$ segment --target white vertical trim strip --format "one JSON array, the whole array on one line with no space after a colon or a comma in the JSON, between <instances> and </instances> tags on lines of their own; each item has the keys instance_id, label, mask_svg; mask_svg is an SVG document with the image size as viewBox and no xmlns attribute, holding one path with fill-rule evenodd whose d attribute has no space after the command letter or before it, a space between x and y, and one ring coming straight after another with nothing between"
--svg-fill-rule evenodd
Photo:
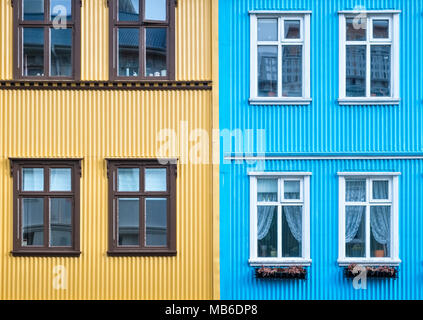
<instances>
[{"instance_id":1,"label":"white vertical trim strip","mask_svg":"<svg viewBox=\"0 0 423 320\"><path fill-rule=\"evenodd\" d=\"M250 179L250 255L251 259L253 259L257 258L257 207L256 203L257 187L257 179L255 176L251 176Z\"/></svg>"},{"instance_id":2,"label":"white vertical trim strip","mask_svg":"<svg viewBox=\"0 0 423 320\"><path fill-rule=\"evenodd\" d=\"M341 14L340 16L339 14L339 99L344 99L346 96L346 48L345 43L346 25L345 16Z\"/></svg>"},{"instance_id":3,"label":"white vertical trim strip","mask_svg":"<svg viewBox=\"0 0 423 320\"><path fill-rule=\"evenodd\" d=\"M258 95L257 88L257 32L257 19L256 15L251 15L250 18L250 97L254 97Z\"/></svg>"}]
</instances>

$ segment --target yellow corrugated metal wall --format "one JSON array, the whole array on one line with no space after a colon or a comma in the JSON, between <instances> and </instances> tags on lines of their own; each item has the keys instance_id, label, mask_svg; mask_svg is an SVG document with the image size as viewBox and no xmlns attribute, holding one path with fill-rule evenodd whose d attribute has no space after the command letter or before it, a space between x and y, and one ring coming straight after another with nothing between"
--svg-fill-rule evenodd
<instances>
[{"instance_id":1,"label":"yellow corrugated metal wall","mask_svg":"<svg viewBox=\"0 0 423 320\"><path fill-rule=\"evenodd\" d=\"M213 236L213 229L219 221L212 217L219 200L212 197L218 195L218 187L213 180L215 168L210 164L178 164L177 193L177 257L107 257L107 182L106 157L118 157L155 158L160 144L157 137L161 129L174 129L179 139L186 122L189 132L198 128L206 130L209 134L208 145L202 145L212 158L211 129L217 123L212 117L213 110L217 109L216 93L207 90L0 90L0 299L207 299L218 298L218 237ZM83 158L81 184L81 256L77 258L26 257L12 257L12 185L9 157ZM179 0L176 10L176 80L212 80L217 71L212 67L212 28L217 30L217 23L212 21L212 0ZM82 80L108 80L108 14L105 0L84 0L82 10ZM12 11L9 0L0 0L0 80L12 80ZM53 289L54 266L64 265L68 274L67 289ZM195 145L198 141L185 140L178 148L166 156L184 158L183 148Z\"/></svg>"}]
</instances>

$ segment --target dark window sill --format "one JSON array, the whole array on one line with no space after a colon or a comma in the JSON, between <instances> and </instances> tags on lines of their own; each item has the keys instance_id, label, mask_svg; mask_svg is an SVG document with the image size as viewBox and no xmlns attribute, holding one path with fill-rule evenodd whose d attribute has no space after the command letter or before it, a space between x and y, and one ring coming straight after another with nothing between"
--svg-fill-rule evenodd
<instances>
[{"instance_id":1,"label":"dark window sill","mask_svg":"<svg viewBox=\"0 0 423 320\"><path fill-rule=\"evenodd\" d=\"M11 254L16 257L69 257L78 257L81 255L81 251L56 251L52 250L46 251L47 250L42 251L36 250L21 250L17 251L11 251Z\"/></svg>"},{"instance_id":2,"label":"dark window sill","mask_svg":"<svg viewBox=\"0 0 423 320\"><path fill-rule=\"evenodd\" d=\"M176 250L123 250L115 250L113 251L109 251L108 250L107 255L112 257L127 256L141 256L139 257L148 256L157 256L170 257L178 255Z\"/></svg>"}]
</instances>

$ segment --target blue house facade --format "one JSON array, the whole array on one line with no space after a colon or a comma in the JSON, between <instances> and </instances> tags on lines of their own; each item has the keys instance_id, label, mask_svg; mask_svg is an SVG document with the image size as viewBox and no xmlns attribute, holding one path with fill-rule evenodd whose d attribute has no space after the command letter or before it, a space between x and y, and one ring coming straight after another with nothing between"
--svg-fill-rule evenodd
<instances>
[{"instance_id":1,"label":"blue house facade","mask_svg":"<svg viewBox=\"0 0 423 320\"><path fill-rule=\"evenodd\" d=\"M423 293L423 48L423 2L418 0L219 0L220 92L221 163L220 170L220 209L221 299L423 299Z\"/></svg>"}]
</instances>

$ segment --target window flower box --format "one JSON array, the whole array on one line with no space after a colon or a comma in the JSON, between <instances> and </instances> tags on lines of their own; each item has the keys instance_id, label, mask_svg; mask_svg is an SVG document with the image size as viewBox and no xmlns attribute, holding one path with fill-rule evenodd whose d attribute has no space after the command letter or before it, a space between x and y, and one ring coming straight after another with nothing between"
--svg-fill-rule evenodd
<instances>
[{"instance_id":1,"label":"window flower box","mask_svg":"<svg viewBox=\"0 0 423 320\"><path fill-rule=\"evenodd\" d=\"M396 279L398 276L398 269L397 267L385 266L366 266L368 267L364 267L367 272L367 278L392 278ZM352 264L350 265L344 269L344 273L347 278L354 278L360 273L354 273L353 271L356 266L356 264Z\"/></svg>"},{"instance_id":2,"label":"window flower box","mask_svg":"<svg viewBox=\"0 0 423 320\"><path fill-rule=\"evenodd\" d=\"M261 268L255 268L255 274L256 278L261 279L299 279L303 280L306 279L307 273L307 269L301 266L279 267L266 267L262 266Z\"/></svg>"}]
</instances>

